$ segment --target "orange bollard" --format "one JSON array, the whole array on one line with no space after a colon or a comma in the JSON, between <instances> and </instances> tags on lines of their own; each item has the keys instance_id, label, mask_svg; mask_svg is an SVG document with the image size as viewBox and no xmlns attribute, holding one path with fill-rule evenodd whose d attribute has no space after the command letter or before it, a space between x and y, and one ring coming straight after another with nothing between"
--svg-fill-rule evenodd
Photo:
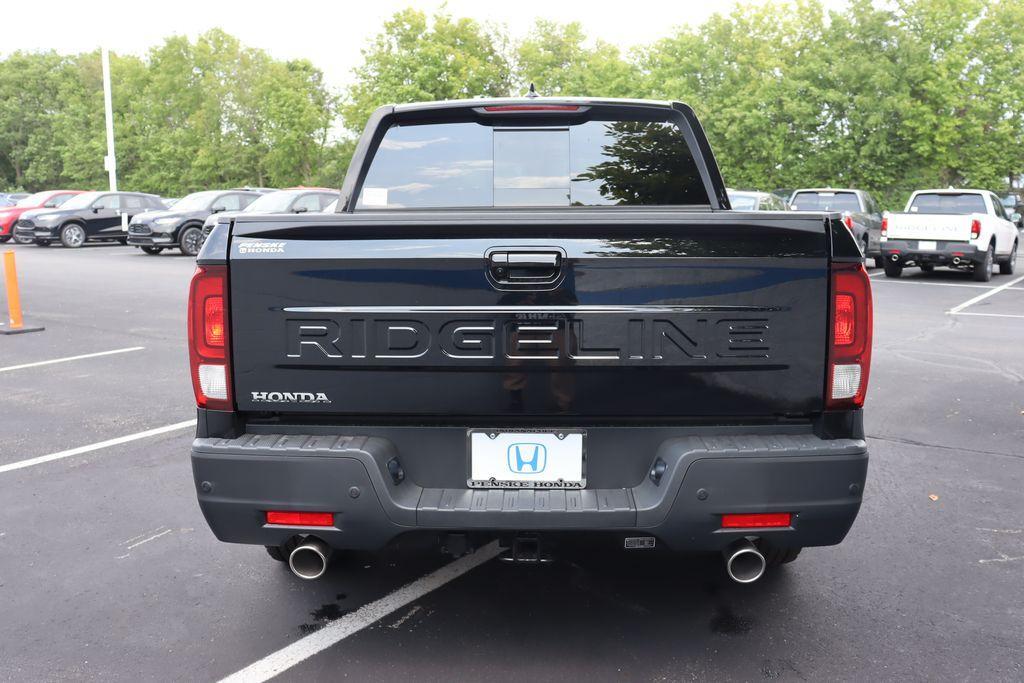
<instances>
[{"instance_id":1,"label":"orange bollard","mask_svg":"<svg viewBox=\"0 0 1024 683\"><path fill-rule=\"evenodd\" d=\"M4 271L10 326L12 330L23 328L23 323L17 279L15 260L15 255L13 250L9 250L4 253Z\"/></svg>"},{"instance_id":2,"label":"orange bollard","mask_svg":"<svg viewBox=\"0 0 1024 683\"><path fill-rule=\"evenodd\" d=\"M1 334L16 334L37 331L41 331L43 327L36 327L28 328L24 327L19 294L15 261L15 254L13 250L7 250L3 255L3 268L10 325L7 329L0 329Z\"/></svg>"}]
</instances>

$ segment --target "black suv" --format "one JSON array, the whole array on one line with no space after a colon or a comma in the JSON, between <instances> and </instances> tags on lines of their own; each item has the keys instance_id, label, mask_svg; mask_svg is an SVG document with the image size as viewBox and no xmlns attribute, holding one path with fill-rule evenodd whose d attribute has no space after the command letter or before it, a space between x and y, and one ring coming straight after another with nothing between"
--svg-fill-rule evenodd
<instances>
[{"instance_id":1,"label":"black suv","mask_svg":"<svg viewBox=\"0 0 1024 683\"><path fill-rule=\"evenodd\" d=\"M129 221L143 212L166 208L156 195L127 192L108 192L94 191L77 195L68 200L58 209L34 213L20 218L15 227L15 237L30 238L39 246L46 246L58 240L66 247L73 248L81 247L86 241L113 241L126 242L126 236L122 228L122 215L127 216Z\"/></svg>"},{"instance_id":2,"label":"black suv","mask_svg":"<svg viewBox=\"0 0 1024 683\"><path fill-rule=\"evenodd\" d=\"M202 225L210 215L226 211L240 211L262 195L257 191L239 190L197 191L181 199L169 210L151 212L134 217L129 226L128 244L139 247L148 254L158 254L164 249L177 247L185 254L195 256L202 245Z\"/></svg>"}]
</instances>

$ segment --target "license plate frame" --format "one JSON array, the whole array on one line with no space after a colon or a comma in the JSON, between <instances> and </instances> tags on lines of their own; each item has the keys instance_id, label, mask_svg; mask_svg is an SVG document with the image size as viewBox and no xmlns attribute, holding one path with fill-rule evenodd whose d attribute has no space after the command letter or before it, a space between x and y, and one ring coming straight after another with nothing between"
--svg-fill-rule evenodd
<instances>
[{"instance_id":1,"label":"license plate frame","mask_svg":"<svg viewBox=\"0 0 1024 683\"><path fill-rule=\"evenodd\" d=\"M467 488L476 489L582 490L586 488L587 454L587 435L584 429L496 429L468 429L466 438ZM520 472L514 471L509 463L511 445L540 445L544 447L543 457L544 465L537 474L546 471L553 455L557 459L548 476L539 478L529 476L529 472L520 467ZM477 452L481 460L479 464L474 457L474 443L490 445L489 453L482 450ZM575 458L578 449L579 463L578 478L551 476L559 474L575 474ZM528 449L524 458L527 465L540 455ZM500 461L506 464L504 473L499 472L497 465ZM572 458L568 463L564 461L565 457Z\"/></svg>"},{"instance_id":2,"label":"license plate frame","mask_svg":"<svg viewBox=\"0 0 1024 683\"><path fill-rule=\"evenodd\" d=\"M927 240L923 241L919 240L917 245L919 250L924 251L937 251L937 241Z\"/></svg>"}]
</instances>

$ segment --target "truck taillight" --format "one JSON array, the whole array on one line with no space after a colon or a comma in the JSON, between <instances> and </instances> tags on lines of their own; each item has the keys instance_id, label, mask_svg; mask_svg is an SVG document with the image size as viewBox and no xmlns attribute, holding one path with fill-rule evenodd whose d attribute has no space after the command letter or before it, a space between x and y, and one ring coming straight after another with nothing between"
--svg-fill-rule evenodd
<instances>
[{"instance_id":1,"label":"truck taillight","mask_svg":"<svg viewBox=\"0 0 1024 683\"><path fill-rule=\"evenodd\" d=\"M852 232L854 229L854 223L852 217L849 213L846 213L843 218L843 222L848 229Z\"/></svg>"},{"instance_id":2,"label":"truck taillight","mask_svg":"<svg viewBox=\"0 0 1024 683\"><path fill-rule=\"evenodd\" d=\"M886 237L887 235L888 221L888 217L883 217L881 222L881 226L880 233L882 237Z\"/></svg>"},{"instance_id":3,"label":"truck taillight","mask_svg":"<svg viewBox=\"0 0 1024 683\"><path fill-rule=\"evenodd\" d=\"M191 373L196 402L199 407L220 410L233 410L230 377L227 290L227 267L220 265L209 266L198 266L191 281L188 306L188 338Z\"/></svg>"},{"instance_id":4,"label":"truck taillight","mask_svg":"<svg viewBox=\"0 0 1024 683\"><path fill-rule=\"evenodd\" d=\"M973 219L971 223L971 229L970 238L973 240L978 238L980 234L981 230L981 223L980 219Z\"/></svg>"},{"instance_id":5,"label":"truck taillight","mask_svg":"<svg viewBox=\"0 0 1024 683\"><path fill-rule=\"evenodd\" d=\"M831 274L831 322L829 338L829 356L826 407L830 409L858 408L863 405L869 378L873 320L870 281L863 264L833 264Z\"/></svg>"}]
</instances>

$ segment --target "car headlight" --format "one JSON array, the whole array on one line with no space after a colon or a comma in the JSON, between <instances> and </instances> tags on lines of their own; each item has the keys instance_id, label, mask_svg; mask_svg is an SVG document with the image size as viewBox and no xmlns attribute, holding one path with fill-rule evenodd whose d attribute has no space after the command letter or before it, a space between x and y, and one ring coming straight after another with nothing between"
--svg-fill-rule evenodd
<instances>
[{"instance_id":1,"label":"car headlight","mask_svg":"<svg viewBox=\"0 0 1024 683\"><path fill-rule=\"evenodd\" d=\"M175 217L163 217L155 220L154 223L158 225L165 226L173 224L179 220Z\"/></svg>"}]
</instances>

